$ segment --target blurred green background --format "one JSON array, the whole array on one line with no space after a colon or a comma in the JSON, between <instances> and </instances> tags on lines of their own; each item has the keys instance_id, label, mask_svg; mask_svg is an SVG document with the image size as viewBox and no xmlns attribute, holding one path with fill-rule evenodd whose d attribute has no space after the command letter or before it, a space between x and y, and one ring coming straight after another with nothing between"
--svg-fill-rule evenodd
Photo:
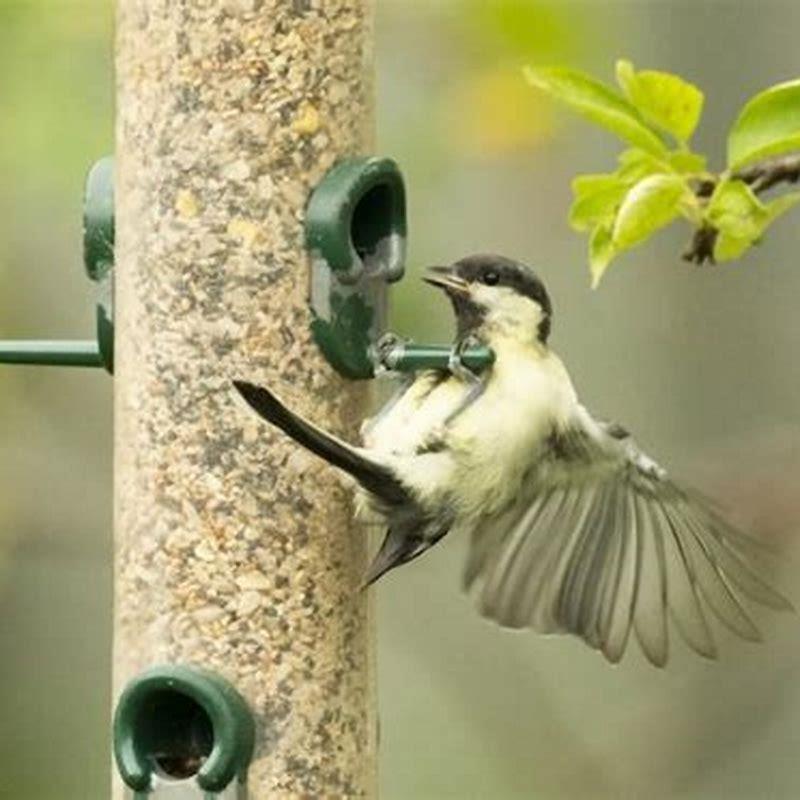
<instances>
[{"instance_id":1,"label":"blurred green background","mask_svg":"<svg viewBox=\"0 0 800 800\"><path fill-rule=\"evenodd\" d=\"M567 230L570 176L610 168L617 148L611 137L557 111L523 85L517 68L523 63L568 63L610 77L617 56L685 75L709 95L696 147L722 162L724 131L746 98L769 84L800 75L800 5L762 0L541 3L536 0L377 0L378 150L400 160L410 191L411 274L395 292L395 328L421 338L446 340L448 316L441 300L414 279L420 266L490 249L534 264L548 285L556 307L553 343L568 363L585 402L599 414L620 419L671 467L725 498L743 522L790 544L800 521L800 317L799 213L795 210L745 261L722 268L692 268L680 262L681 232L672 229L613 267L598 292L589 291L583 239ZM383 798L795 798L800 796L800 684L800 628L796 617L762 617L769 644L755 648L723 636L719 663L703 663L676 645L669 670L653 671L634 650L617 669L576 641L502 632L481 621L457 588L465 543L452 539L378 588ZM107 797L111 581L111 381L101 372L18 368L0 370L0 478L0 798L98 800ZM0 336L87 336L92 329L92 303L80 261L80 198L85 169L112 148L112 5L110 0L0 0ZM787 558L783 586L799 602L796 559Z\"/></svg>"}]
</instances>

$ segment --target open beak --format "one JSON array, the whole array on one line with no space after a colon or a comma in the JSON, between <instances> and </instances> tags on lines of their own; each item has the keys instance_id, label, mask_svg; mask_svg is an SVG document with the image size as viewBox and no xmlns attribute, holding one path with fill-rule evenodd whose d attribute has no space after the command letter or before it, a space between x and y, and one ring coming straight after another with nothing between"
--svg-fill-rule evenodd
<instances>
[{"instance_id":1,"label":"open beak","mask_svg":"<svg viewBox=\"0 0 800 800\"><path fill-rule=\"evenodd\" d=\"M435 266L429 268L427 274L422 278L425 282L431 285L442 289L449 294L465 296L469 295L469 285L467 281L454 274L451 267L443 266Z\"/></svg>"}]
</instances>

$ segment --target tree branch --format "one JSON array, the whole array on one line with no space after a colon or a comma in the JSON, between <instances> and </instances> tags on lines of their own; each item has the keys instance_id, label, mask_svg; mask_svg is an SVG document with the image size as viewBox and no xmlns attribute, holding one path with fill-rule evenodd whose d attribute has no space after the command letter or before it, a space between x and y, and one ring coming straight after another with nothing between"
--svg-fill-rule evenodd
<instances>
[{"instance_id":1,"label":"tree branch","mask_svg":"<svg viewBox=\"0 0 800 800\"><path fill-rule=\"evenodd\" d=\"M800 155L793 155L770 160L747 167L732 174L732 178L741 180L750 186L754 193L761 194L783 183L797 183L800 179ZM683 256L686 261L700 265L707 262L714 264L713 251L717 236L717 230L709 226L702 226L695 231ZM699 198L709 198L713 193L718 181L703 181L694 191Z\"/></svg>"},{"instance_id":2,"label":"tree branch","mask_svg":"<svg viewBox=\"0 0 800 800\"><path fill-rule=\"evenodd\" d=\"M760 163L734 173L733 177L742 180L749 185L756 194L765 192L781 183L797 183L800 178L800 155L793 155Z\"/></svg>"},{"instance_id":3,"label":"tree branch","mask_svg":"<svg viewBox=\"0 0 800 800\"><path fill-rule=\"evenodd\" d=\"M683 260L700 266L706 262L712 264L716 263L713 254L718 232L715 228L703 225L695 230L686 249L682 255Z\"/></svg>"}]
</instances>

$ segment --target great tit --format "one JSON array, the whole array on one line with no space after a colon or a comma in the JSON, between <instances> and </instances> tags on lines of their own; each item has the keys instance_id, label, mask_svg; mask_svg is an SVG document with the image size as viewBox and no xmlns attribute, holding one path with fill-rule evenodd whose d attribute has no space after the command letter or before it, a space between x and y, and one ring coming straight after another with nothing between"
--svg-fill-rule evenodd
<instances>
[{"instance_id":1,"label":"great tit","mask_svg":"<svg viewBox=\"0 0 800 800\"><path fill-rule=\"evenodd\" d=\"M792 606L751 568L765 546L734 528L706 498L672 481L663 468L644 453L623 426L595 419L579 401L566 367L549 346L553 309L543 282L525 265L497 255L475 255L429 271L424 280L446 292L455 313L458 343L476 339L493 349L496 358L477 390L464 369L421 371L400 395L363 428L363 446L348 444L290 411L270 390L237 380L236 388L255 411L304 447L352 477L358 485L357 516L383 525L386 536L365 578L367 584L422 554L449 532L471 537L462 585L475 595L479 613L506 627L576 635L615 664L621 659L632 631L650 663L662 667L668 659L668 618L695 652L713 659L717 652L710 623L712 615L745 640L759 640L761 635L742 604L742 597L779 610Z\"/></svg>"}]
</instances>

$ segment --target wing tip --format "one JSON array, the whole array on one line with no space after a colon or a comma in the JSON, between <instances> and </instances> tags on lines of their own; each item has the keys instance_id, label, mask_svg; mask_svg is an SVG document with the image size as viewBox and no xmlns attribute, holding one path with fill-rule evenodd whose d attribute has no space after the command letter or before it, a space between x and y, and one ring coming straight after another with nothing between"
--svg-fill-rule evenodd
<instances>
[{"instance_id":1,"label":"wing tip","mask_svg":"<svg viewBox=\"0 0 800 800\"><path fill-rule=\"evenodd\" d=\"M655 643L647 640L636 631L636 638L641 652L649 664L660 669L665 667L669 661L670 649L668 639L661 643Z\"/></svg>"},{"instance_id":2,"label":"wing tip","mask_svg":"<svg viewBox=\"0 0 800 800\"><path fill-rule=\"evenodd\" d=\"M797 615L797 609L793 603L786 597L778 591L773 589L772 593L774 597L774 603L768 604L762 604L779 613L788 613Z\"/></svg>"},{"instance_id":3,"label":"wing tip","mask_svg":"<svg viewBox=\"0 0 800 800\"><path fill-rule=\"evenodd\" d=\"M719 652L717 648L713 647L710 649L699 649L693 646L690 646L694 653L703 658L709 661L713 661L714 662L719 660Z\"/></svg>"}]
</instances>

